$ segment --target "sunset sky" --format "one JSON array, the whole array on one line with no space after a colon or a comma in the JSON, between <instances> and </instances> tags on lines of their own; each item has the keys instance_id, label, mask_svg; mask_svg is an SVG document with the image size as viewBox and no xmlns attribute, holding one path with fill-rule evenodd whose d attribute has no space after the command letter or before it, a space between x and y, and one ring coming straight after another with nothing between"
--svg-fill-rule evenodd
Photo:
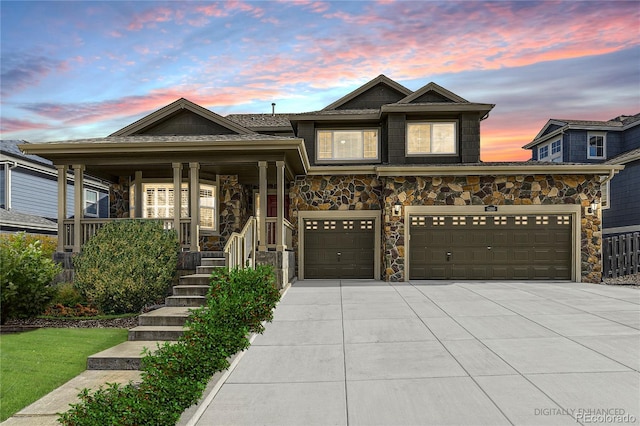
<instances>
[{"instance_id":1,"label":"sunset sky","mask_svg":"<svg viewBox=\"0 0 640 426\"><path fill-rule=\"evenodd\" d=\"M277 103L276 113L293 113L320 109L382 73L413 91L432 81L473 102L496 104L488 119L482 122L482 161L527 160L531 153L520 148L533 139L549 118L601 120L640 112L640 1L481 2L391 1L297 1L155 2L153 1L1 1L1 138L36 142L105 136L182 96L219 114L271 112L271 102Z\"/></svg>"}]
</instances>

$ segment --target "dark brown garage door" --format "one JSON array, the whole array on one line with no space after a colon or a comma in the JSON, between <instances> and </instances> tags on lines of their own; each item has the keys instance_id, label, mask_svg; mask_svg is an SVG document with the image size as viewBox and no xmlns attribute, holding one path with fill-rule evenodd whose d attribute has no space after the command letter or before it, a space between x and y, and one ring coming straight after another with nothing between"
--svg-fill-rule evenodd
<instances>
[{"instance_id":1,"label":"dark brown garage door","mask_svg":"<svg viewBox=\"0 0 640 426\"><path fill-rule=\"evenodd\" d=\"M525 280L538 279L571 279L572 237L572 217L568 215L527 215L523 216L410 216L410 279L521 279Z\"/></svg>"},{"instance_id":2,"label":"dark brown garage door","mask_svg":"<svg viewBox=\"0 0 640 426\"><path fill-rule=\"evenodd\" d=\"M304 277L309 279L316 278L372 278L374 274L374 221L369 219L355 220L338 220L306 219L304 223Z\"/></svg>"}]
</instances>

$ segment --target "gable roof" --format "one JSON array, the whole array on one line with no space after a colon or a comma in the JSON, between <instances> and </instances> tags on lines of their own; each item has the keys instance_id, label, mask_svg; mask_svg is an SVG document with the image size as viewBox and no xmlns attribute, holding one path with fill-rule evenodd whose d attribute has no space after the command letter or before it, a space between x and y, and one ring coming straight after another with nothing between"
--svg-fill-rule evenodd
<instances>
[{"instance_id":1,"label":"gable roof","mask_svg":"<svg viewBox=\"0 0 640 426\"><path fill-rule=\"evenodd\" d=\"M453 102L460 103L468 103L467 100L444 88L433 82L431 82L399 101L396 103L403 104L410 103L415 100L430 92L433 92Z\"/></svg>"},{"instance_id":2,"label":"gable roof","mask_svg":"<svg viewBox=\"0 0 640 426\"><path fill-rule=\"evenodd\" d=\"M14 158L19 159L27 160L47 166L51 166L53 169L53 162L47 159L37 155L29 155L22 152L18 146L20 144L29 144L31 143L23 140L0 140L0 154L6 155Z\"/></svg>"},{"instance_id":3,"label":"gable roof","mask_svg":"<svg viewBox=\"0 0 640 426\"><path fill-rule=\"evenodd\" d=\"M549 119L548 121L538 133L531 142L522 147L524 149L530 149L537 145L561 134L566 130L571 129L609 131L618 131L625 130L636 125L640 124L640 112L633 115L621 115L606 121L585 120L565 119ZM553 131L546 133L550 126L560 126Z\"/></svg>"},{"instance_id":4,"label":"gable roof","mask_svg":"<svg viewBox=\"0 0 640 426\"><path fill-rule=\"evenodd\" d=\"M343 105L369 90L378 85L385 85L394 90L406 96L410 95L412 91L382 74L346 95L324 108L323 111L328 110L333 110Z\"/></svg>"},{"instance_id":5,"label":"gable roof","mask_svg":"<svg viewBox=\"0 0 640 426\"><path fill-rule=\"evenodd\" d=\"M184 98L181 98L162 108L113 133L108 136L130 136L135 135L146 129L158 124L163 121L169 118L180 111L187 110L208 120L218 125L226 128L238 134L250 134L255 133L250 130L226 118L196 104Z\"/></svg>"}]
</instances>

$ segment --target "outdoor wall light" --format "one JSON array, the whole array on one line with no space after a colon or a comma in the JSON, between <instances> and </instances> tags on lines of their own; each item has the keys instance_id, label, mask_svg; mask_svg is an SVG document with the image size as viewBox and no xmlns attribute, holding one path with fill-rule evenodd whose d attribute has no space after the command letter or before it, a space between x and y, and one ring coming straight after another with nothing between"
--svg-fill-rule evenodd
<instances>
[{"instance_id":1,"label":"outdoor wall light","mask_svg":"<svg viewBox=\"0 0 640 426\"><path fill-rule=\"evenodd\" d=\"M588 214L595 215L597 215L598 207L598 202L594 200L590 205L588 208Z\"/></svg>"},{"instance_id":2,"label":"outdoor wall light","mask_svg":"<svg viewBox=\"0 0 640 426\"><path fill-rule=\"evenodd\" d=\"M402 203L401 205L400 201L396 201L396 202L393 206L393 210L392 215L396 217L397 217L401 216L402 210Z\"/></svg>"}]
</instances>

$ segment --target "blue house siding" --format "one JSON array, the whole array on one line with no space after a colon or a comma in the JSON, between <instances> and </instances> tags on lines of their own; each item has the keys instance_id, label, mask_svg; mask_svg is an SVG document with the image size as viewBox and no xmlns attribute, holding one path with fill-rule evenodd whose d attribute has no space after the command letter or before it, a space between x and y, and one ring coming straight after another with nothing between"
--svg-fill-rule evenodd
<instances>
[{"instance_id":1,"label":"blue house siding","mask_svg":"<svg viewBox=\"0 0 640 426\"><path fill-rule=\"evenodd\" d=\"M625 165L625 169L618 173L611 182L610 187L610 208L603 210L603 226L605 234L608 234L606 229L635 226L640 226L640 198L635 195L638 193L638 184L640 181L640 160L636 160Z\"/></svg>"},{"instance_id":2,"label":"blue house siding","mask_svg":"<svg viewBox=\"0 0 640 426\"><path fill-rule=\"evenodd\" d=\"M640 125L630 129L625 132L624 139L624 151L631 151L629 150L640 148Z\"/></svg>"},{"instance_id":3,"label":"blue house siding","mask_svg":"<svg viewBox=\"0 0 640 426\"><path fill-rule=\"evenodd\" d=\"M5 173L5 166L4 164L0 164L0 208L5 208L5 178L6 180Z\"/></svg>"},{"instance_id":4,"label":"blue house siding","mask_svg":"<svg viewBox=\"0 0 640 426\"><path fill-rule=\"evenodd\" d=\"M44 175L20 168L16 168L11 171L11 188L12 194L11 209L22 213L26 213L51 219L57 219L57 182Z\"/></svg>"}]
</instances>

